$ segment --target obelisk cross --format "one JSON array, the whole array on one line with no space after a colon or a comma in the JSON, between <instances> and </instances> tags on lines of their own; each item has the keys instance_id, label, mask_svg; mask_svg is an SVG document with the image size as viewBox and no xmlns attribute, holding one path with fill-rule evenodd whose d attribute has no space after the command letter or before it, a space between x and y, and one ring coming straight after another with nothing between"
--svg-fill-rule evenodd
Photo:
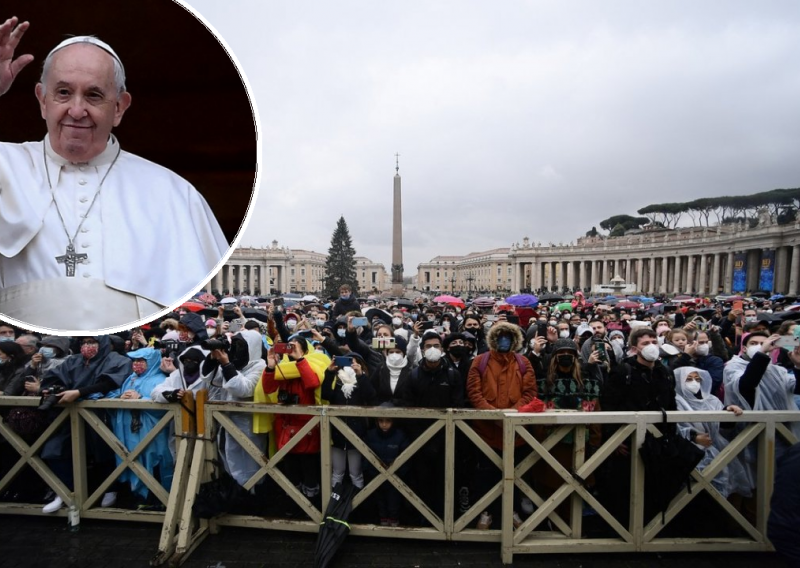
<instances>
[{"instance_id":1,"label":"obelisk cross","mask_svg":"<svg viewBox=\"0 0 800 568\"><path fill-rule=\"evenodd\" d=\"M76 253L74 245L69 242L65 254L56 257L57 263L66 265L66 277L75 277L75 268L78 263L84 263L88 260L88 255L84 253Z\"/></svg>"}]
</instances>

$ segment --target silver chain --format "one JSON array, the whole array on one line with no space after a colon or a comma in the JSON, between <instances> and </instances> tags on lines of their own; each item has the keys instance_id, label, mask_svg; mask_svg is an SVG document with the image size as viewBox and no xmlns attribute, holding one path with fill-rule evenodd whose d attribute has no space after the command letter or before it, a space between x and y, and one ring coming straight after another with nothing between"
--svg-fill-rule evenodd
<instances>
[{"instance_id":1,"label":"silver chain","mask_svg":"<svg viewBox=\"0 0 800 568\"><path fill-rule=\"evenodd\" d=\"M96 201L101 191L104 182L115 164L121 153L121 147L120 147L105 174L102 178L98 187L86 212L83 217L71 239L63 216L60 210L52 184L46 157L45 144L43 142L43 160L48 183L50 189L53 202L55 206L70 245L74 245L74 241L78 234Z\"/></svg>"}]
</instances>

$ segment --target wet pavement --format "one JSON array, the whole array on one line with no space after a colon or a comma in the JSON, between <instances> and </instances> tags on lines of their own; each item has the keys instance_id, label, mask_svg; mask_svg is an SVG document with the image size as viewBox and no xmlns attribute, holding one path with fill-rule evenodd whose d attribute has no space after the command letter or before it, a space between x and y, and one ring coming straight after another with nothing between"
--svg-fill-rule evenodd
<instances>
[{"instance_id":1,"label":"wet pavement","mask_svg":"<svg viewBox=\"0 0 800 568\"><path fill-rule=\"evenodd\" d=\"M160 524L83 520L79 532L69 532L64 518L0 516L0 568L53 568L146 567L156 551L160 534ZM296 568L312 566L315 535L287 532L223 527L218 535L209 536L183 565L189 568ZM359 537L348 537L333 563L331 568L354 567L502 567L499 544L417 541ZM785 568L785 563L774 554L760 553L712 553L634 554L575 554L517 555L513 566L545 568L695 568Z\"/></svg>"}]
</instances>

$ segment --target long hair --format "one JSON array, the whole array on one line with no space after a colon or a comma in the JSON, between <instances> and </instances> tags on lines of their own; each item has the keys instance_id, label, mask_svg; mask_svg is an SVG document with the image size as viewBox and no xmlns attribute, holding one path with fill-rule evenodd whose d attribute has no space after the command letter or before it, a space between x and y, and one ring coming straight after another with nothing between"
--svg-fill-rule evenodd
<instances>
[{"instance_id":1,"label":"long hair","mask_svg":"<svg viewBox=\"0 0 800 568\"><path fill-rule=\"evenodd\" d=\"M546 376L546 383L548 391L551 391L558 373L557 353L554 353L550 358L550 360ZM571 372L572 379L577 383L579 390L583 389L583 383L579 361L577 355L573 353L569 353L573 355L573 362Z\"/></svg>"}]
</instances>

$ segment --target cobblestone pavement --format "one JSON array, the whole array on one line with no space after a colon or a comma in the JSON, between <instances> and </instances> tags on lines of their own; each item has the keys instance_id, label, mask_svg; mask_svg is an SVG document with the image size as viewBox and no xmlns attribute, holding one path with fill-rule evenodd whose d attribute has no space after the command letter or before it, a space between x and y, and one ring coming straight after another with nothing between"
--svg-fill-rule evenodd
<instances>
[{"instance_id":1,"label":"cobblestone pavement","mask_svg":"<svg viewBox=\"0 0 800 568\"><path fill-rule=\"evenodd\" d=\"M152 524L84 520L78 533L70 533L63 518L0 516L0 568L98 568L102 567L137 568L147 566L157 547L161 527ZM227 527L220 533L205 540L184 565L188 568L299 568L313 565L314 535ZM333 563L333 568L354 567L502 567L498 544L447 543L356 537L349 537ZM750 568L785 568L785 564L775 555L763 553L674 553L670 554L517 555L513 566L545 568Z\"/></svg>"}]
</instances>

